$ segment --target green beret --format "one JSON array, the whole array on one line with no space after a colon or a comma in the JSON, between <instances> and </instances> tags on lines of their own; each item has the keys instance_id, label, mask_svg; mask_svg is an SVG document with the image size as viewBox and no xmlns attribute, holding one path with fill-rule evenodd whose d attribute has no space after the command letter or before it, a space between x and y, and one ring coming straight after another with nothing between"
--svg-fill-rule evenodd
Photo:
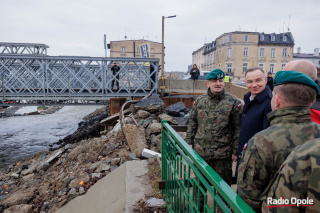
<instances>
[{"instance_id":1,"label":"green beret","mask_svg":"<svg viewBox=\"0 0 320 213\"><path fill-rule=\"evenodd\" d=\"M319 88L317 84L307 75L303 73L296 71L278 71L275 76L274 79L274 86L291 83L303 84L312 87L315 91L316 89L317 95L319 92Z\"/></svg>"},{"instance_id":2,"label":"green beret","mask_svg":"<svg viewBox=\"0 0 320 213\"><path fill-rule=\"evenodd\" d=\"M210 80L215 79L213 80L223 79L225 76L224 72L220 69L216 69L212 71L207 75L206 80Z\"/></svg>"}]
</instances>

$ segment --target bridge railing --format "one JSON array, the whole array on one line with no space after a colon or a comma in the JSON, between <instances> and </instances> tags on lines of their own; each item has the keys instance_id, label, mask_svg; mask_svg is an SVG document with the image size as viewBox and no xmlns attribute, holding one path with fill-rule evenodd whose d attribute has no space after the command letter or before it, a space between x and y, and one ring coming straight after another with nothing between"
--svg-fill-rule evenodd
<instances>
[{"instance_id":1,"label":"bridge railing","mask_svg":"<svg viewBox=\"0 0 320 213\"><path fill-rule=\"evenodd\" d=\"M148 94L157 92L158 84L158 75L159 59L141 58L110 58L88 57L60 56L9 54L0 54L0 101L6 102L6 100L15 101L57 101L106 100L111 97L117 97L144 96ZM111 69L113 62L117 63L121 69L115 74Z\"/></svg>"},{"instance_id":2,"label":"bridge railing","mask_svg":"<svg viewBox=\"0 0 320 213\"><path fill-rule=\"evenodd\" d=\"M214 170L197 154L165 120L162 120L162 180L165 184L165 188L162 192L169 212L199 212L201 208L205 212L215 212L217 204L225 212L254 212ZM200 195L203 195L204 199L203 203L200 202ZM227 207L228 204L232 210Z\"/></svg>"}]
</instances>

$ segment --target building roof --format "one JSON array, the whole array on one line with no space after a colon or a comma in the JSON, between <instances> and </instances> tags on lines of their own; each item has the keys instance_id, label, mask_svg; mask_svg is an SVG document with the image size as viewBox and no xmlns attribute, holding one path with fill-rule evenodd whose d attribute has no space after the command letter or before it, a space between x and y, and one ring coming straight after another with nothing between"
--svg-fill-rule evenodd
<instances>
[{"instance_id":1,"label":"building roof","mask_svg":"<svg viewBox=\"0 0 320 213\"><path fill-rule=\"evenodd\" d=\"M267 34L263 33L259 33L259 38L258 45L284 45L293 46L294 44L294 40L292 35L291 32L284 32L286 33L274 34L276 33ZM272 40L272 37L274 37L274 40ZM286 37L285 41L284 38L284 37Z\"/></svg>"},{"instance_id":2,"label":"building roof","mask_svg":"<svg viewBox=\"0 0 320 213\"><path fill-rule=\"evenodd\" d=\"M207 43L205 49L204 53L203 54L205 55L215 50L216 50L216 41L212 41L211 43Z\"/></svg>"},{"instance_id":3,"label":"building roof","mask_svg":"<svg viewBox=\"0 0 320 213\"><path fill-rule=\"evenodd\" d=\"M314 54L312 53L293 53L293 58L307 58L320 59L320 56L314 56Z\"/></svg>"},{"instance_id":4,"label":"building roof","mask_svg":"<svg viewBox=\"0 0 320 213\"><path fill-rule=\"evenodd\" d=\"M110 41L110 43L115 42L122 42L133 41L131 42L135 41L139 41L150 42L161 44L163 43L160 42L156 42L151 40L143 39L137 39L133 40L122 40L114 41Z\"/></svg>"}]
</instances>

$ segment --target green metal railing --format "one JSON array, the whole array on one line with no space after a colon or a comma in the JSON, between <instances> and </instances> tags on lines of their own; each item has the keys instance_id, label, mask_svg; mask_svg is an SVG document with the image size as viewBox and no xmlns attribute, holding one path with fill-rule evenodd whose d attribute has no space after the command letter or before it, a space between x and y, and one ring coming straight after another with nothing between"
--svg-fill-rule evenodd
<instances>
[{"instance_id":1,"label":"green metal railing","mask_svg":"<svg viewBox=\"0 0 320 213\"><path fill-rule=\"evenodd\" d=\"M178 212L216 212L216 206L218 205L225 212L245 212L247 213L254 212L214 170L198 155L164 119L162 122L162 179L165 183L165 188L162 192L169 212L177 213ZM200 201L201 194L205 201Z\"/></svg>"}]
</instances>

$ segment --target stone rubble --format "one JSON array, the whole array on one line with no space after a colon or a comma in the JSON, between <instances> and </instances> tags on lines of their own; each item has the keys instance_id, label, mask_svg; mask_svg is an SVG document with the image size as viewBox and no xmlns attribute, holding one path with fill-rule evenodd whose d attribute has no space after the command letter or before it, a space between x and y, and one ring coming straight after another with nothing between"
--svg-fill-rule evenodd
<instances>
[{"instance_id":1,"label":"stone rubble","mask_svg":"<svg viewBox=\"0 0 320 213\"><path fill-rule=\"evenodd\" d=\"M102 178L119 167L120 165L129 160L137 160L141 158L143 150L146 149L161 154L161 119L165 119L172 124L176 124L178 119L163 113L164 105L163 101L157 95L153 95L148 98L130 106L131 115L137 120L138 126L134 123L132 118L126 117L124 126L122 128L119 120L108 127L109 128L105 135L99 135L104 127L100 125L100 121L107 118L107 111L105 107L93 113L94 119L81 122L77 131L59 142L59 148L51 152L41 152L21 162L17 162L13 165L9 166L6 174L0 173L0 212L54 212L59 208L64 205L77 196L85 194L89 188Z\"/></svg>"}]
</instances>

